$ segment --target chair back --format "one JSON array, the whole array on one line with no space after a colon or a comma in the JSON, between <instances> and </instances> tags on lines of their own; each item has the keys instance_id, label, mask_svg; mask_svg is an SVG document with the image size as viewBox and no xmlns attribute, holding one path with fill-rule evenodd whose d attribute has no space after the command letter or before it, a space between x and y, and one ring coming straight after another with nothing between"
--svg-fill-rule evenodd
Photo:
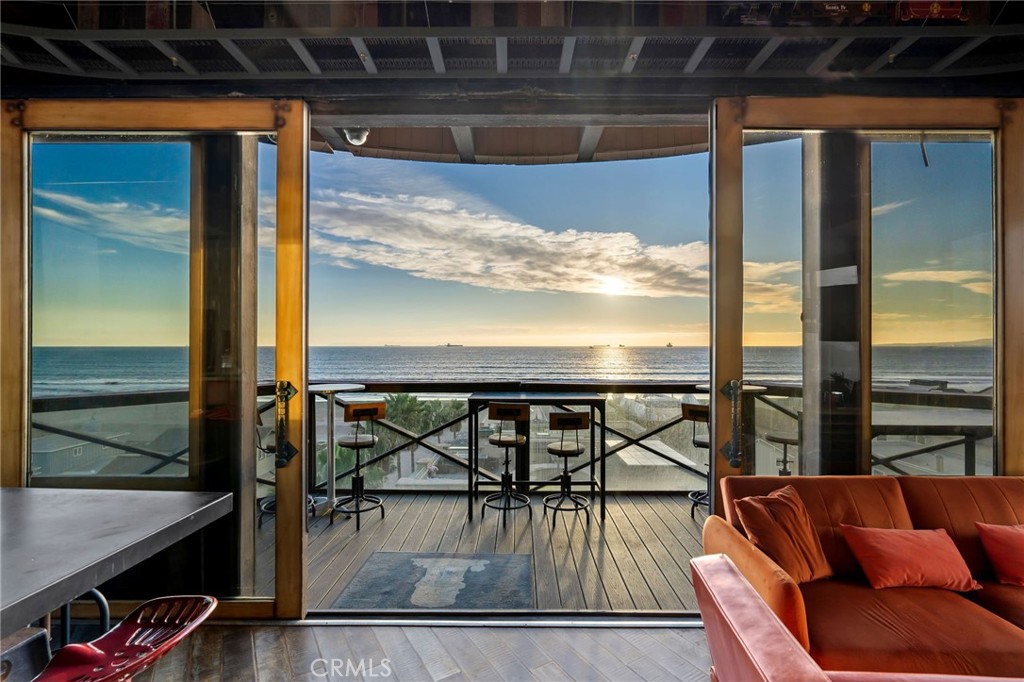
<instances>
[{"instance_id":1,"label":"chair back","mask_svg":"<svg viewBox=\"0 0 1024 682\"><path fill-rule=\"evenodd\" d=\"M686 421L690 421L708 424L710 421L710 406L683 402L681 406L682 412L682 419Z\"/></svg>"},{"instance_id":2,"label":"chair back","mask_svg":"<svg viewBox=\"0 0 1024 682\"><path fill-rule=\"evenodd\" d=\"M681 406L683 421L693 421L693 428L691 440L693 447L701 449L710 449L710 433L698 433L697 424L703 424L709 426L710 422L710 406L683 402Z\"/></svg>"},{"instance_id":3,"label":"chair back","mask_svg":"<svg viewBox=\"0 0 1024 682\"><path fill-rule=\"evenodd\" d=\"M386 414L386 404L383 400L373 402L347 402L343 403L344 409L343 421L350 422L374 421L384 418Z\"/></svg>"},{"instance_id":4,"label":"chair back","mask_svg":"<svg viewBox=\"0 0 1024 682\"><path fill-rule=\"evenodd\" d=\"M589 413L583 412L551 412L549 416L549 429L553 431L556 430L583 430L589 428L590 421L590 417Z\"/></svg>"},{"instance_id":5,"label":"chair back","mask_svg":"<svg viewBox=\"0 0 1024 682\"><path fill-rule=\"evenodd\" d=\"M491 402L488 406L488 418L492 420L505 422L508 421L529 421L529 405L526 403L511 403Z\"/></svg>"}]
</instances>

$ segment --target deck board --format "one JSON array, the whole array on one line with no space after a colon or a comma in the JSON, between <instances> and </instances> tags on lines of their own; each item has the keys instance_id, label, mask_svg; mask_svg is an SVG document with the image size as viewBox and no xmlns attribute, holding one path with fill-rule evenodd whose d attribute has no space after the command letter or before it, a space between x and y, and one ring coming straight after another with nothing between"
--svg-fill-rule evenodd
<instances>
[{"instance_id":1,"label":"deck board","mask_svg":"<svg viewBox=\"0 0 1024 682\"><path fill-rule=\"evenodd\" d=\"M700 538L704 515L689 519L689 502L684 495L609 495L606 521L600 522L598 509L593 509L589 525L584 515L560 514L553 529L550 510L546 514L538 494L533 495L532 516L524 509L509 513L507 528L502 529L500 513L490 508L482 521L477 513L472 523L466 519L466 496L458 493L411 494L384 494L386 513L383 521L376 512L364 515L362 529L356 532L354 520L338 516L332 526L322 510L309 525L309 606L313 610L329 609L366 561L376 551L467 553L519 553L533 555L534 600L537 610L609 611L691 611L697 609L688 562L692 556L701 554ZM258 533L258 561L272 554L274 523L271 515ZM273 564L258 563L257 585L262 594L273 594Z\"/></svg>"}]
</instances>

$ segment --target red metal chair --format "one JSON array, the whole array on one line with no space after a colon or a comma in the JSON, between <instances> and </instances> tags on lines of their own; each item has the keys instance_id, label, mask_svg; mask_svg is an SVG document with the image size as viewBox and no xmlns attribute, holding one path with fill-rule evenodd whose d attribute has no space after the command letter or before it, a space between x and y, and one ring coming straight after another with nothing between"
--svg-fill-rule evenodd
<instances>
[{"instance_id":1,"label":"red metal chair","mask_svg":"<svg viewBox=\"0 0 1024 682\"><path fill-rule=\"evenodd\" d=\"M207 618L217 605L217 599L205 596L171 596L151 600L141 605L110 631L89 643L68 645L59 650L35 682L120 682L128 680L149 667L170 650Z\"/></svg>"}]
</instances>

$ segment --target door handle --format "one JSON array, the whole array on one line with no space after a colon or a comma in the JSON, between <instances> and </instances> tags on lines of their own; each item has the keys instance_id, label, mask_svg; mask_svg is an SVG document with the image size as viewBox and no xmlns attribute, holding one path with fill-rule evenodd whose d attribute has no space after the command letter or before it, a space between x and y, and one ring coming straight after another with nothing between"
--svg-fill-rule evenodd
<instances>
[{"instance_id":1,"label":"door handle","mask_svg":"<svg viewBox=\"0 0 1024 682\"><path fill-rule=\"evenodd\" d=\"M288 439L288 403L298 392L288 380L277 381L275 393L276 407L276 421L275 436L277 456L275 462L276 468L284 468L299 451Z\"/></svg>"},{"instance_id":2,"label":"door handle","mask_svg":"<svg viewBox=\"0 0 1024 682\"><path fill-rule=\"evenodd\" d=\"M742 415L742 381L734 379L727 382L721 389L721 393L729 398L731 407L731 429L730 440L719 450L727 460L730 466L736 468L740 467L742 463L743 447L741 431Z\"/></svg>"}]
</instances>

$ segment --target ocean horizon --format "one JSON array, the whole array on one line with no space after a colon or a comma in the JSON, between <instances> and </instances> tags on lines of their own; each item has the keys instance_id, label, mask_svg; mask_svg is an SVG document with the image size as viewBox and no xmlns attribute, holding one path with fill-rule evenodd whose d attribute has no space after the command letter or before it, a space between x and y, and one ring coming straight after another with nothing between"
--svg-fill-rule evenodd
<instances>
[{"instance_id":1,"label":"ocean horizon","mask_svg":"<svg viewBox=\"0 0 1024 682\"><path fill-rule=\"evenodd\" d=\"M310 380L413 381L459 382L468 381L693 382L709 381L711 352L704 346L553 346L385 345L381 346L311 346L309 350ZM184 347L127 347L39 346L32 349L32 396L39 397L186 389L188 379L188 349ZM874 346L872 367L875 385L907 385L912 381L946 381L950 386L974 393L992 387L993 353L990 345L901 345ZM745 378L780 383L799 383L801 379L802 348L797 346L758 346L744 348ZM258 381L273 381L274 347L258 348Z\"/></svg>"}]
</instances>

